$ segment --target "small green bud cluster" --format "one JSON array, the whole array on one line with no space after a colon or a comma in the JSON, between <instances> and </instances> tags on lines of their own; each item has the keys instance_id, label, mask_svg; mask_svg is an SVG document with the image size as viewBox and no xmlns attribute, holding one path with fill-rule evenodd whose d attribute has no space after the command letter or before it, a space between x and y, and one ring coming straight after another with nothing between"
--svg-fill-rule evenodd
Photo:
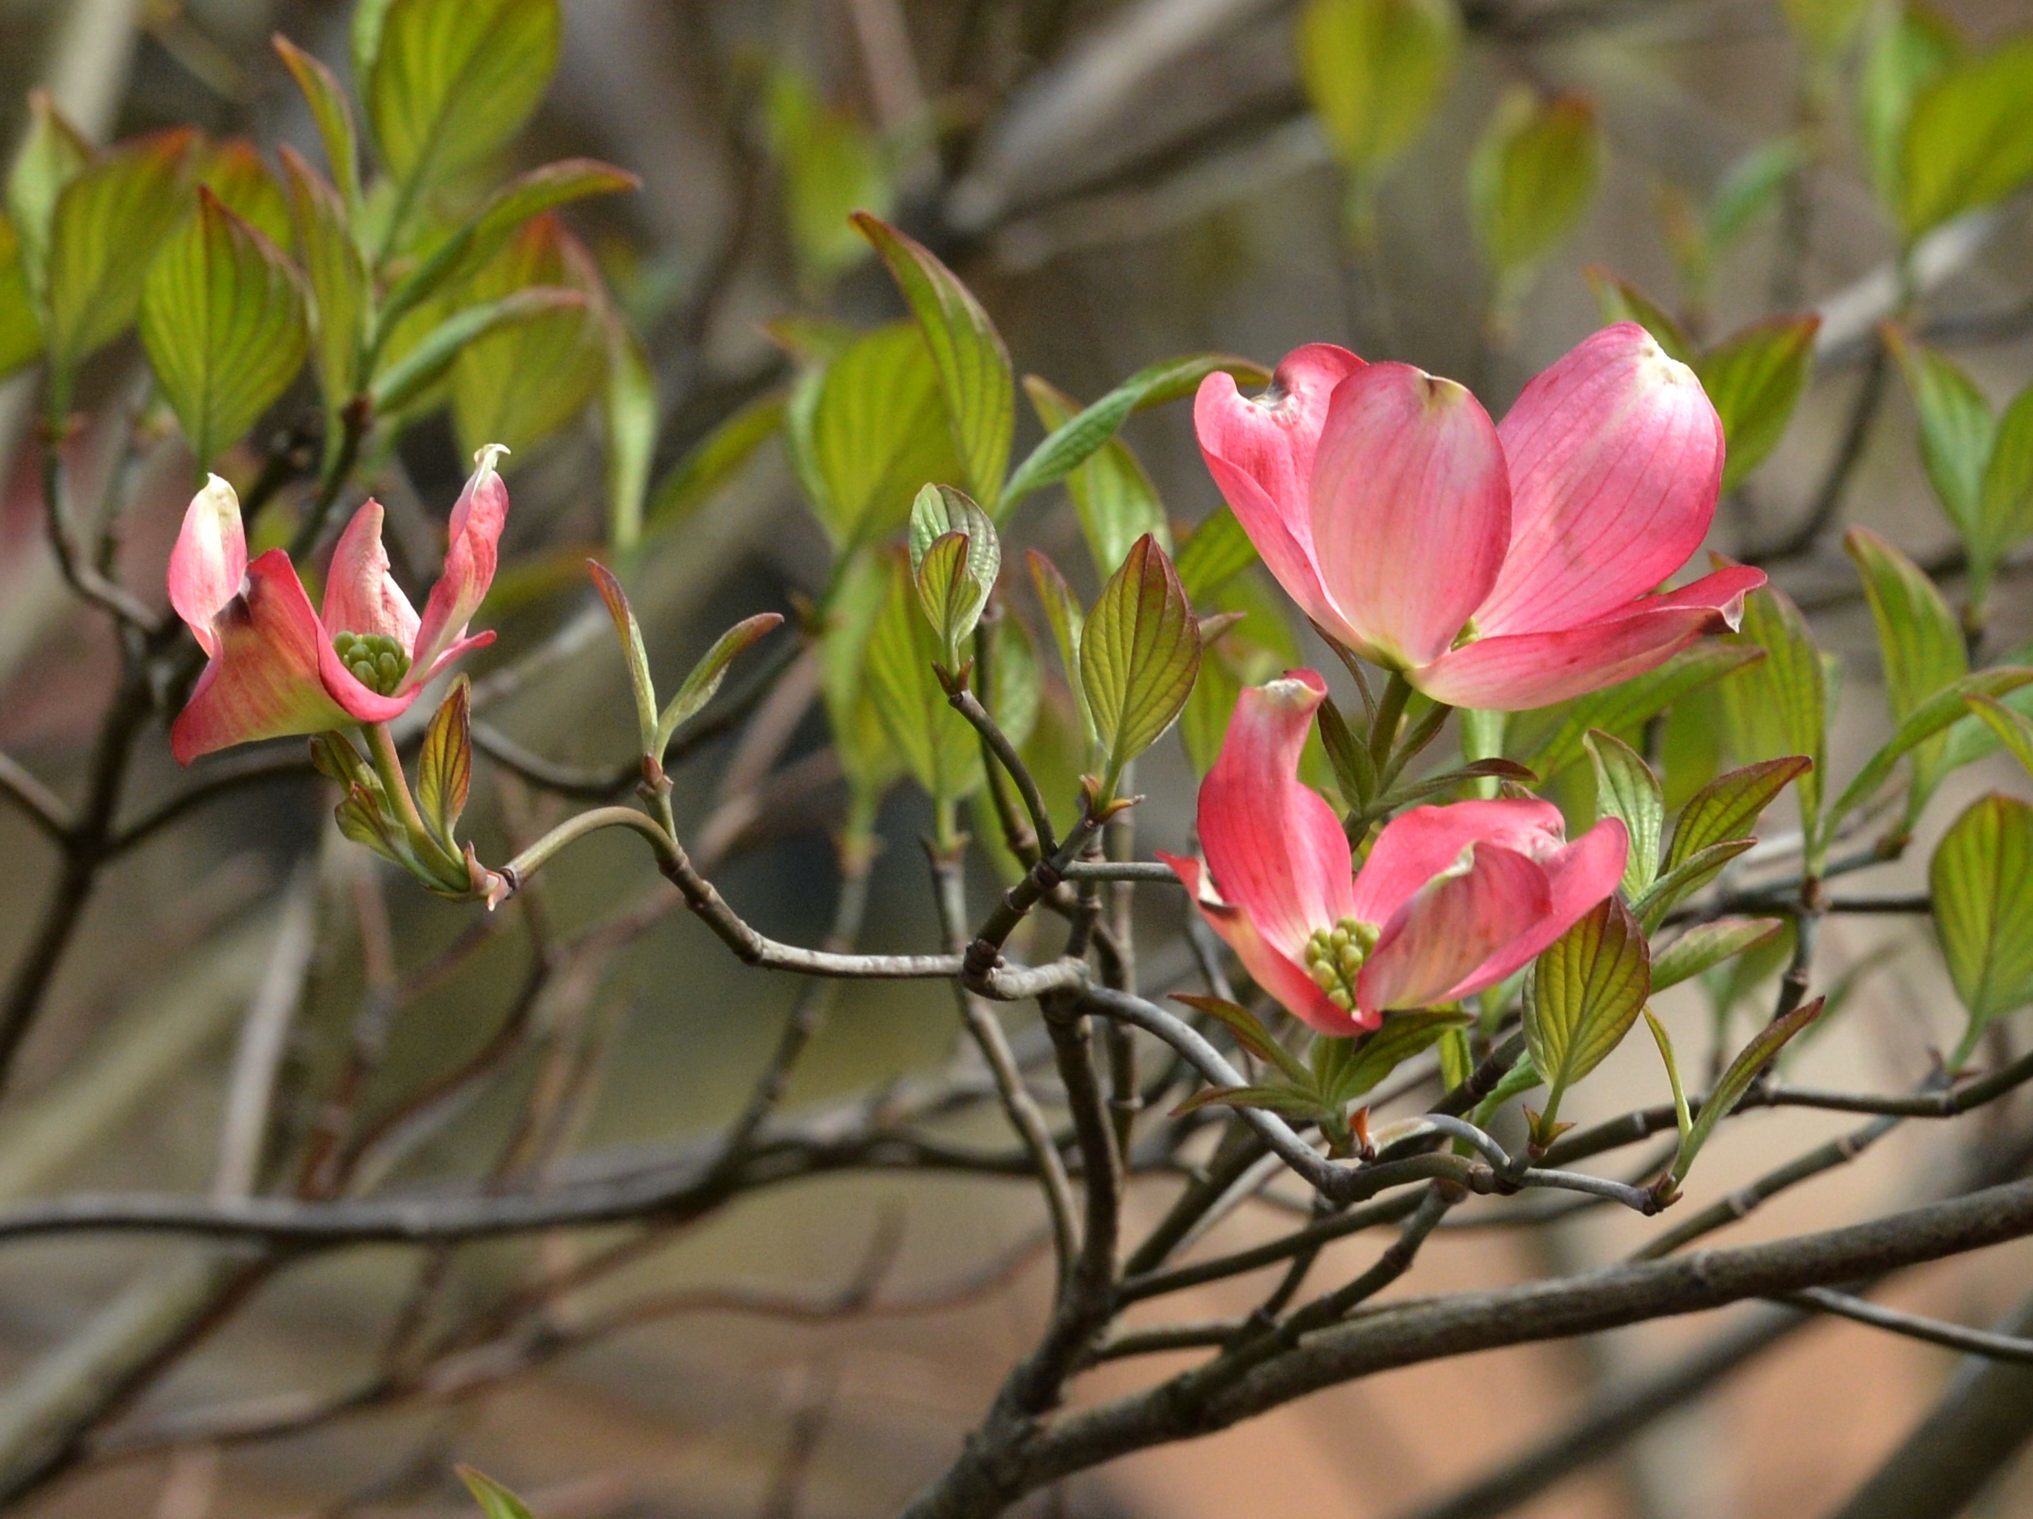
<instances>
[{"instance_id":1,"label":"small green bud cluster","mask_svg":"<svg viewBox=\"0 0 2033 1519\"><path fill-rule=\"evenodd\" d=\"M394 639L386 635L343 632L334 637L333 646L341 661L360 683L380 695L391 695L411 668L411 657Z\"/></svg>"},{"instance_id":2,"label":"small green bud cluster","mask_svg":"<svg viewBox=\"0 0 2033 1519\"><path fill-rule=\"evenodd\" d=\"M1352 1011L1355 1005L1356 978L1364 962L1378 942L1381 930L1375 925L1347 917L1331 929L1315 930L1305 946L1304 959L1309 974L1334 1005L1345 1011Z\"/></svg>"}]
</instances>

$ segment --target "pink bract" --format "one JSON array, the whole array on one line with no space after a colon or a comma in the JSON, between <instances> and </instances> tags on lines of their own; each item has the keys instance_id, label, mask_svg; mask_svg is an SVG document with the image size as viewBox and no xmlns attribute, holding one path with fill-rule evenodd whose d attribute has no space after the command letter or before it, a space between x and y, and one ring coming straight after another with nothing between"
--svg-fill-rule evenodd
<instances>
[{"instance_id":1,"label":"pink bract","mask_svg":"<svg viewBox=\"0 0 2033 1519\"><path fill-rule=\"evenodd\" d=\"M1760 570L1729 565L1672 592L1653 593L1698 550L1714 517L1725 451L1720 421L1693 371L1666 355L1642 328L1628 322L1597 332L1529 383L1499 426L1464 387L1400 363L1369 364L1332 345L1310 344L1286 356L1263 397L1244 397L1226 372L1209 375L1196 396L1195 425L1208 469L1268 567L1301 608L1332 637L1406 677L1434 699L1460 706L1517 711L1547 705L1644 673L1704 633L1736 627L1744 595L1765 582Z\"/></svg>"},{"instance_id":2,"label":"pink bract","mask_svg":"<svg viewBox=\"0 0 2033 1519\"><path fill-rule=\"evenodd\" d=\"M1434 1006L1474 995L1521 968L1618 887L1629 843L1622 822L1606 818L1570 844L1558 808L1537 799L1473 801L1411 809L1384 826L1359 871L1334 808L1298 779L1299 757L1326 686L1316 671L1300 670L1240 695L1220 757L1201 788L1197 820L1207 868L1192 859L1163 855L1214 930L1229 944L1258 985L1318 1032L1346 1036L1378 1027L1384 1010Z\"/></svg>"},{"instance_id":3,"label":"pink bract","mask_svg":"<svg viewBox=\"0 0 2033 1519\"><path fill-rule=\"evenodd\" d=\"M249 561L237 497L228 483L214 475L192 500L168 566L171 604L210 658L172 732L172 751L182 764L224 747L262 739L389 721L406 710L429 681L466 652L492 641L492 632L465 633L493 578L509 498L494 463L504 449L492 444L478 452L475 469L450 516L448 552L421 619L391 575L381 536L383 508L371 498L356 511L334 549L322 610L316 612L287 553L276 548ZM333 647L340 634L380 636L409 653L410 668L385 695L358 680Z\"/></svg>"}]
</instances>

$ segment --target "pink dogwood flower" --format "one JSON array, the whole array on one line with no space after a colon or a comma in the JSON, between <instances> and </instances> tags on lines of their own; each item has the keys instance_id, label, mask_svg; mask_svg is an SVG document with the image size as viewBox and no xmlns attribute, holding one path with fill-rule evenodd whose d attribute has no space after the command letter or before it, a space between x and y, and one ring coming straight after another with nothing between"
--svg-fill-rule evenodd
<instances>
[{"instance_id":1,"label":"pink dogwood flower","mask_svg":"<svg viewBox=\"0 0 2033 1519\"><path fill-rule=\"evenodd\" d=\"M493 578L509 498L494 463L504 449L492 444L476 454L476 466L451 514L444 568L420 617L391 575L381 536L384 509L370 498L354 514L334 548L321 612L315 610L286 551L271 549L249 562L237 495L216 475L193 498L168 565L171 604L209 657L207 665L171 732L172 751L181 764L221 748L252 741L390 721L408 708L429 681L466 652L491 642L494 634L465 632Z\"/></svg>"},{"instance_id":2,"label":"pink dogwood flower","mask_svg":"<svg viewBox=\"0 0 2033 1519\"><path fill-rule=\"evenodd\" d=\"M1736 627L1744 596L1765 581L1759 570L1730 565L1678 589L1649 595L1688 561L1704 539L1716 507L1725 449L1719 418L1696 377L1634 323L1600 330L1530 382L1498 427L1466 388L1400 363L1369 364L1334 345L1311 344L1286 355L1264 396L1244 398L1228 373L1210 374L1196 395L1195 428L1210 473L1275 578L1320 628L1442 703L1519 711L1558 702L1648 671L1703 633Z\"/></svg>"},{"instance_id":3,"label":"pink dogwood flower","mask_svg":"<svg viewBox=\"0 0 2033 1519\"><path fill-rule=\"evenodd\" d=\"M1198 823L1207 871L1195 860L1161 855L1258 985L1311 1027L1327 1035L1351 1035L1378 1027L1384 1011L1450 1003L1489 987L1525 965L1618 888L1629 841L1623 823L1610 817L1568 844L1559 809L1538 799L1469 801L1410 809L1384 826L1360 869L1351 873L1352 852L1340 820L1327 800L1297 779L1300 754L1326 686L1316 671L1299 670L1240 695L1220 756L1199 792Z\"/></svg>"}]
</instances>

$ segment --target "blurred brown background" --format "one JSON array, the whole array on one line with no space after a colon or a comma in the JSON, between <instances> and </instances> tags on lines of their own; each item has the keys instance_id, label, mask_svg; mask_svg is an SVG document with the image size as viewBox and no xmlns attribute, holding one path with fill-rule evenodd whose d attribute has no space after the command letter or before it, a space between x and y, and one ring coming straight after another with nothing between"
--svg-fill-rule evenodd
<instances>
[{"instance_id":1,"label":"blurred brown background","mask_svg":"<svg viewBox=\"0 0 2033 1519\"><path fill-rule=\"evenodd\" d=\"M1598 262L1652 290L1672 283L1654 212L1660 179L1700 187L1791 120L1795 58L1772 0L1640 0L1468 6L1471 41L1440 117L1384 191L1382 267L1393 327L1366 320L1337 252L1338 184L1294 82L1291 6L1267 0L568 0L563 68L525 146L528 160L595 154L640 172L643 192L573 218L592 238L634 249L643 285L680 292L650 323L673 456L778 364L759 324L801 303L742 70L786 60L866 120L901 124L934 102L960 145L902 154L901 205L983 296L1024 370L1090 397L1157 356L1222 348L1265 359L1324 338L1481 381L1491 409L1599 320L1580 269ZM466 1513L447 1470L469 1460L522 1490L538 1514L881 1516L942 1465L1040 1319L1042 1261L947 1312L809 1324L706 1311L638 1327L479 1398L370 1414L282 1442L113 1466L24 1507L34 1516ZM111 1187L198 1191L208 1186L234 1029L291 949L290 915L318 914L300 1059L328 1060L361 984L359 857L340 848L309 789L288 783L200 813L136 853L96 901L0 1125L0 1197ZM1334 1392L1206 1441L1137 1457L1054 1500L1076 1515L1400 1515L1552 1427L1603 1383L1752 1314L1735 1314L1434 1366ZM1819 1322L1607 1462L1518 1511L1543 1518L1815 1515L1834 1503L1907 1430L1956 1369L1951 1355L1839 1322ZM279 29L340 68L349 8L303 0L0 0L0 96L12 134L34 83L103 138L178 120L306 146L310 127L265 39ZM579 1147L669 1138L729 1114L795 989L742 975L695 924L669 917L540 1010L564 1039L613 1028ZM883 1291L903 1297L953 1281L1037 1225L1037 1201L1020 1185L854 1178L767 1195L715 1219L593 1301L717 1285L825 1295L852 1281L878 1235L901 1239ZM1587 93L1606 124L1611 167L1590 221L1535 288L1511 352L1487 355L1460 172L1500 84L1516 78ZM265 1290L146 1399L142 1414L348 1383L410 1280L415 1252L370 1247L321 1258ZM726 623L817 583L825 552L772 448L638 569L653 656L680 668ZM0 447L15 480L0 528L0 743L67 790L107 666L95 632L61 619L37 536L20 383L0 392ZM1803 1057L1816 1079L1886 1090L1914 1080L1957 1030L1924 920L1831 922L1825 964L1879 957L1840 1024ZM24 1366L139 1279L184 1269L184 1244L91 1241L0 1249L0 1375ZM948 1047L952 1011L938 989L878 988L845 997L793 1097L804 1102L922 1066ZM1732 1241L1856 1219L1917 1196L1990 1114L1954 1127L1916 1125L1732 1233ZM500 714L509 732L565 761L611 760L628 745L619 663L599 642ZM823 791L806 819L733 862L721 884L767 930L810 942L823 932L833 879ZM1815 235L1801 286L1837 328L1893 250L1852 161L1814 171ZM1594 1215L1549 1237L1469 1230L1437 1239L1408 1291L1483 1285L1624 1252L1637 1226ZM453 1063L486 1041L522 969L517 946L500 942L397 1025L388 1082ZM1725 549L1800 510L1827 457L1852 374L1830 369L1715 545ZM1904 396L1896 396L1868 454L1851 513L1919 555L1949 541L1917 466ZM513 474L512 543L571 541L598 533L597 451L573 434ZM2025 1293L2033 1247L2022 1245L1913 1274L1887 1300L1987 1325ZM915 857L920 805L899 794L886 815L873 940L918 945L933 931ZM2033 289L2033 239L2013 213L1933 293L1940 309L2008 307ZM1708 1197L1849 1122L1793 1112L1732 1124L1697 1178ZM549 898L567 928L656 884L627 843L599 841L558 868ZM1217 507L1180 405L1137 419L1128 435L1182 523ZM1883 722L1869 623L1852 601L1816 624L1847 666L1836 770ZM130 584L148 584L180 511L189 462L172 441L148 458L129 537ZM11 956L48 881L44 842L0 812L0 956ZM524 1089L511 1080L402 1166L413 1178L452 1173L508 1130ZM1651 1052L1633 1040L1562 1116L1582 1120L1660 1096ZM397 961L416 965L471 916L398 888L386 894ZM1772 229L1762 226L1720 282L1717 330L1768 310ZM578 1241L477 1246L460 1254L454 1297L588 1247ZM1172 745L1144 774L1147 842L1176 844L1190 811L1191 779ZM423 430L403 450L414 490L435 502L464 472L446 433ZM1959 354L1998 399L2026 383L2033 347L2005 341ZM863 321L893 312L889 289L866 267L847 278L832 307ZM1945 8L1979 37L2030 19L2024 0L1964 0ZM1849 564L1833 552L1785 567L1803 602L1850 585ZM1964 798L2009 773L1995 760L1936 801L1923 844ZM1072 564L1072 514L1057 506L1026 529ZM2033 1514L2033 1472L2022 1471L1989 1501L1993 1515ZM2007 648L2033 628L2019 581L1998 606ZM1708 1014L1688 987L1660 1006L1695 1038ZM685 814L711 810L712 764L680 782ZM147 797L176 784L165 746L134 784ZM1323 1279L1375 1250L1359 1238L1322 1262ZM1864 889L1915 885L1912 864L1859 878ZM1245 1213L1225 1226L1230 1245L1280 1223ZM1142 1366L1086 1379L1092 1397L1149 1374ZM1210 1316L1246 1305L1248 1284L1191 1307Z\"/></svg>"}]
</instances>

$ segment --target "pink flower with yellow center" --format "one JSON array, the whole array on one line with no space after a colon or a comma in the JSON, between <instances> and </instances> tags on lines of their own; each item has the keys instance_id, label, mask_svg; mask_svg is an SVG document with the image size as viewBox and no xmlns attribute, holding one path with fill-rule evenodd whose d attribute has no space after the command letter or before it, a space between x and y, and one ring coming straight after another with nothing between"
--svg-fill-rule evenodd
<instances>
[{"instance_id":1,"label":"pink flower with yellow center","mask_svg":"<svg viewBox=\"0 0 2033 1519\"><path fill-rule=\"evenodd\" d=\"M1538 799L1472 801L1411 809L1385 825L1358 871L1340 819L1327 800L1297 779L1300 754L1326 686L1316 671L1302 670L1241 693L1219 758L1199 792L1198 823L1206 870L1196 860L1162 855L1258 986L1321 1034L1350 1035L1378 1027L1385 1009L1413 1009L1452 1002L1488 988L1522 967L1617 889L1629 840L1622 822L1606 818L1570 844L1559 809Z\"/></svg>"},{"instance_id":2,"label":"pink flower with yellow center","mask_svg":"<svg viewBox=\"0 0 2033 1519\"><path fill-rule=\"evenodd\" d=\"M1725 452L1720 421L1693 371L1665 354L1642 328L1628 322L1599 331L1530 382L1499 427L1464 387L1400 363L1369 364L1334 345L1312 344L1286 355L1263 397L1244 398L1228 373L1210 374L1196 396L1195 427L1210 473L1275 578L1321 629L1441 702L1488 710L1524 710L1564 700L1649 671L1702 634L1736 626L1744 596L1764 582L1762 571L1730 565L1677 590L1654 592L1698 550L1714 516Z\"/></svg>"},{"instance_id":3,"label":"pink flower with yellow center","mask_svg":"<svg viewBox=\"0 0 2033 1519\"><path fill-rule=\"evenodd\" d=\"M173 752L181 764L237 743L390 721L407 709L428 682L466 652L491 642L492 632L466 633L493 579L509 499L494 463L503 449L491 444L476 455L476 467L451 514L444 568L420 617L391 575L381 536L384 509L371 498L356 511L334 549L321 611L314 610L289 555L277 548L249 561L237 494L215 475L192 500L168 566L170 602L210 658L171 734Z\"/></svg>"}]
</instances>

